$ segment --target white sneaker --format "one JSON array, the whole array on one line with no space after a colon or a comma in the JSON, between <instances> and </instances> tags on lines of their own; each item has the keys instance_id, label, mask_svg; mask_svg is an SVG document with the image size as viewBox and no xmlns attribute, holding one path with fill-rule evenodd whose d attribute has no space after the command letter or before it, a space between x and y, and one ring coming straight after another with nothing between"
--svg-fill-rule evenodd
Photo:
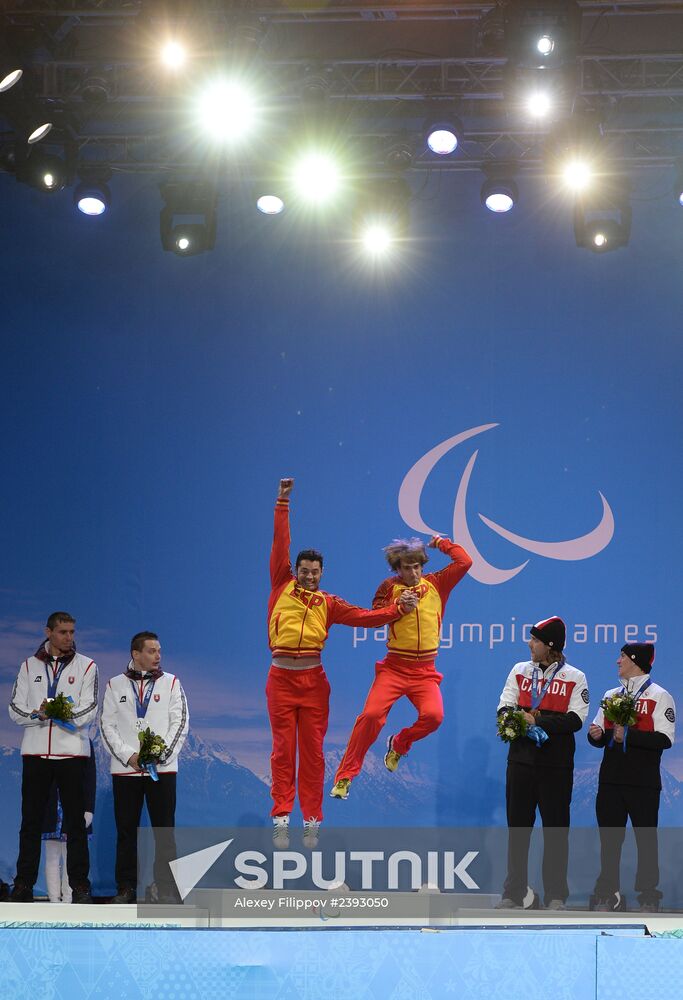
<instances>
[{"instance_id":1,"label":"white sneaker","mask_svg":"<svg viewBox=\"0 0 683 1000\"><path fill-rule=\"evenodd\" d=\"M304 821L304 832L302 840L304 847L311 849L315 848L318 843L320 824L321 821L314 818Z\"/></svg>"},{"instance_id":2,"label":"white sneaker","mask_svg":"<svg viewBox=\"0 0 683 1000\"><path fill-rule=\"evenodd\" d=\"M289 824L290 818L288 814L273 817L273 844L276 849L289 849Z\"/></svg>"}]
</instances>

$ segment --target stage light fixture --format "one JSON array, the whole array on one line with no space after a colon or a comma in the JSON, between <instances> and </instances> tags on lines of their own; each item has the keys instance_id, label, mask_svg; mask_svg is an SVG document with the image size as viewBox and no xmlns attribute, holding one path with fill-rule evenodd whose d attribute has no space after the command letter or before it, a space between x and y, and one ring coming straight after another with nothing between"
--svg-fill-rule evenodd
<instances>
[{"instance_id":1,"label":"stage light fixture","mask_svg":"<svg viewBox=\"0 0 683 1000\"><path fill-rule=\"evenodd\" d=\"M368 223L361 232L360 236L361 242L366 253L371 256L377 257L385 255L389 250L396 238L392 231L386 224L378 223Z\"/></svg>"},{"instance_id":2,"label":"stage light fixture","mask_svg":"<svg viewBox=\"0 0 683 1000\"><path fill-rule=\"evenodd\" d=\"M617 249L627 244L630 236L632 213L630 202L630 184L626 178L610 178L602 180L590 194L577 197L574 210L574 231L577 246L588 249L596 253L602 253Z\"/></svg>"},{"instance_id":3,"label":"stage light fixture","mask_svg":"<svg viewBox=\"0 0 683 1000\"><path fill-rule=\"evenodd\" d=\"M406 239L409 228L409 205L412 191L402 178L384 178L368 183L360 197L354 213L354 229L356 238L367 255L377 258L385 257L394 250L399 243Z\"/></svg>"},{"instance_id":4,"label":"stage light fixture","mask_svg":"<svg viewBox=\"0 0 683 1000\"><path fill-rule=\"evenodd\" d=\"M281 214L285 207L283 199L274 194L263 194L257 199L256 206L261 213L267 215L274 215Z\"/></svg>"},{"instance_id":5,"label":"stage light fixture","mask_svg":"<svg viewBox=\"0 0 683 1000\"><path fill-rule=\"evenodd\" d=\"M536 44L536 48L540 55L547 56L553 52L555 45L554 39L550 35L544 34L537 39Z\"/></svg>"},{"instance_id":6,"label":"stage light fixture","mask_svg":"<svg viewBox=\"0 0 683 1000\"><path fill-rule=\"evenodd\" d=\"M44 139L53 127L53 123L46 119L45 113L41 114L33 112L28 118L24 119L24 128L28 144L33 145Z\"/></svg>"},{"instance_id":7,"label":"stage light fixture","mask_svg":"<svg viewBox=\"0 0 683 1000\"><path fill-rule=\"evenodd\" d=\"M221 80L210 85L199 100L199 117L204 130L215 140L233 143L243 141L256 126L259 117L255 97L246 84L236 80Z\"/></svg>"},{"instance_id":8,"label":"stage light fixture","mask_svg":"<svg viewBox=\"0 0 683 1000\"><path fill-rule=\"evenodd\" d=\"M61 191L67 185L67 165L65 160L56 155L35 150L30 152L26 158L22 160L16 179L26 182L37 189L49 192Z\"/></svg>"},{"instance_id":9,"label":"stage light fixture","mask_svg":"<svg viewBox=\"0 0 683 1000\"><path fill-rule=\"evenodd\" d=\"M415 141L404 131L399 134L389 137L385 146L384 162L388 168L397 172L402 172L408 169L412 166L415 155Z\"/></svg>"},{"instance_id":10,"label":"stage light fixture","mask_svg":"<svg viewBox=\"0 0 683 1000\"><path fill-rule=\"evenodd\" d=\"M181 43L173 39L169 39L163 46L161 50L161 62L169 69L175 71L179 70L186 64L187 58L187 50Z\"/></svg>"},{"instance_id":11,"label":"stage light fixture","mask_svg":"<svg viewBox=\"0 0 683 1000\"><path fill-rule=\"evenodd\" d=\"M463 139L463 127L461 121L457 118L431 118L425 123L424 130L427 146L434 153L440 156L450 155L456 151Z\"/></svg>"},{"instance_id":12,"label":"stage light fixture","mask_svg":"<svg viewBox=\"0 0 683 1000\"><path fill-rule=\"evenodd\" d=\"M518 199L518 191L517 186L513 180L505 178L486 180L481 189L481 200L483 205L493 213L500 214L509 212L514 206Z\"/></svg>"},{"instance_id":13,"label":"stage light fixture","mask_svg":"<svg viewBox=\"0 0 683 1000\"><path fill-rule=\"evenodd\" d=\"M571 157L562 168L562 175L565 185L571 190L577 192L583 191L590 185L593 175L593 171L591 165L586 159L577 157Z\"/></svg>"},{"instance_id":14,"label":"stage light fixture","mask_svg":"<svg viewBox=\"0 0 683 1000\"><path fill-rule=\"evenodd\" d=\"M74 203L82 214L93 217L104 214L110 206L111 198L108 186L104 183L84 181L79 184L74 193Z\"/></svg>"},{"instance_id":15,"label":"stage light fixture","mask_svg":"<svg viewBox=\"0 0 683 1000\"><path fill-rule=\"evenodd\" d=\"M555 67L575 61L579 41L581 12L577 0L516 0L515 4L509 4L506 9L505 38L508 57L515 66L533 69L545 69Z\"/></svg>"},{"instance_id":16,"label":"stage light fixture","mask_svg":"<svg viewBox=\"0 0 683 1000\"><path fill-rule=\"evenodd\" d=\"M17 58L11 51L5 40L0 36L0 93L6 92L18 83L24 73L20 62ZM0 30L7 30L4 24L0 26Z\"/></svg>"},{"instance_id":17,"label":"stage light fixture","mask_svg":"<svg viewBox=\"0 0 683 1000\"><path fill-rule=\"evenodd\" d=\"M553 106L553 103L549 91L545 90L533 90L528 94L525 102L525 106L528 113L532 118L540 119L547 118Z\"/></svg>"},{"instance_id":18,"label":"stage light fixture","mask_svg":"<svg viewBox=\"0 0 683 1000\"><path fill-rule=\"evenodd\" d=\"M315 204L321 204L327 202L339 192L341 185L341 176L339 166L330 154L311 152L305 154L296 162L292 171L292 180L296 192L302 199Z\"/></svg>"},{"instance_id":19,"label":"stage light fixture","mask_svg":"<svg viewBox=\"0 0 683 1000\"><path fill-rule=\"evenodd\" d=\"M169 182L161 186L161 193L165 203L160 214L160 234L163 249L181 256L191 256L213 249L215 245L217 206L217 194L214 186L201 182L173 183Z\"/></svg>"}]
</instances>

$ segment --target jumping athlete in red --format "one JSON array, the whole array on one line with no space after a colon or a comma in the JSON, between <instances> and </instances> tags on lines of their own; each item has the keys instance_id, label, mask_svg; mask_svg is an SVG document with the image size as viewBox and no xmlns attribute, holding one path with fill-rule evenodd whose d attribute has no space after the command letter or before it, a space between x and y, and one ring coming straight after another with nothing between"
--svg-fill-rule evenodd
<instances>
[{"instance_id":1,"label":"jumping athlete in red","mask_svg":"<svg viewBox=\"0 0 683 1000\"><path fill-rule=\"evenodd\" d=\"M294 479L281 479L275 510L274 536L270 562L271 592L268 607L268 629L272 660L266 691L273 743L271 757L274 839L276 846L287 847L289 818L294 803L296 758L298 749L298 782L299 800L304 818L304 844L314 847L322 816L324 773L323 741L327 730L330 686L321 663L321 654L330 626L337 623L352 626L378 627L396 620L416 605L415 595L383 601L378 610L365 610L347 603L336 596L319 589L323 566L323 555L312 549L299 552L293 573L290 561L289 499Z\"/></svg>"},{"instance_id":2,"label":"jumping athlete in red","mask_svg":"<svg viewBox=\"0 0 683 1000\"><path fill-rule=\"evenodd\" d=\"M451 564L436 573L423 575L423 567L428 558L423 541L417 539L397 540L385 549L387 560L397 575L385 580L378 589L372 607L379 608L410 593L416 594L417 607L390 626L387 645L388 655L375 666L375 677L362 712L357 718L347 747L336 774L331 796L342 799L348 798L351 781L360 772L365 755L378 736L394 703L402 696L406 695L418 711L418 717L413 725L390 737L384 763L389 771L396 772L401 757L408 753L413 743L436 730L443 720L443 703L439 687L443 676L435 670L443 613L451 591L470 569L473 561L463 547L436 535L429 543L429 547L438 549L451 558Z\"/></svg>"}]
</instances>

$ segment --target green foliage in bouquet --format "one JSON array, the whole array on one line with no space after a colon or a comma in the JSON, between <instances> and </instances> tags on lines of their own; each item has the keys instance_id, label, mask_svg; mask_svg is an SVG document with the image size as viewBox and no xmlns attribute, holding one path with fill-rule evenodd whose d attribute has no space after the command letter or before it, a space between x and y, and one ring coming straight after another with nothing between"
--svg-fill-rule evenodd
<instances>
[{"instance_id":1,"label":"green foliage in bouquet","mask_svg":"<svg viewBox=\"0 0 683 1000\"><path fill-rule=\"evenodd\" d=\"M58 693L54 698L46 700L43 710L45 718L60 721L67 721L73 718L73 714L72 701L62 693Z\"/></svg>"},{"instance_id":2,"label":"green foliage in bouquet","mask_svg":"<svg viewBox=\"0 0 683 1000\"><path fill-rule=\"evenodd\" d=\"M140 745L138 753L138 760L141 765L156 764L166 749L166 744L163 738L153 732L148 726L146 729L138 733Z\"/></svg>"},{"instance_id":3,"label":"green foliage in bouquet","mask_svg":"<svg viewBox=\"0 0 683 1000\"><path fill-rule=\"evenodd\" d=\"M601 706L605 719L616 725L627 726L633 725L637 720L636 699L629 693L623 693L623 692L601 700Z\"/></svg>"},{"instance_id":4,"label":"green foliage in bouquet","mask_svg":"<svg viewBox=\"0 0 683 1000\"><path fill-rule=\"evenodd\" d=\"M497 722L497 729L498 735L503 742L509 743L519 738L527 735L528 728L528 724L521 710L509 707L499 711Z\"/></svg>"}]
</instances>

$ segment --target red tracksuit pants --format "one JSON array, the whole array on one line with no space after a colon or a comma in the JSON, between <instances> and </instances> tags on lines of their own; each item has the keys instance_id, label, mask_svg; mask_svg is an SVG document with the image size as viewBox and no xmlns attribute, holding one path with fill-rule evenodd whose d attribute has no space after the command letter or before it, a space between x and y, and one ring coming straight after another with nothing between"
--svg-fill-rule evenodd
<instances>
[{"instance_id":1,"label":"red tracksuit pants","mask_svg":"<svg viewBox=\"0 0 683 1000\"><path fill-rule=\"evenodd\" d=\"M271 775L272 816L290 814L294 804L297 779L300 806L304 819L323 820L322 803L325 765L323 744L328 724L330 686L322 666L298 670L271 665L266 686L267 703L272 734ZM297 748L298 752L298 775L296 774Z\"/></svg>"},{"instance_id":2,"label":"red tracksuit pants","mask_svg":"<svg viewBox=\"0 0 683 1000\"><path fill-rule=\"evenodd\" d=\"M394 750L401 755L407 754L414 742L423 738L438 728L443 720L443 702L439 687L443 676L435 670L434 663L404 665L388 664L384 661L378 661L375 668L375 677L362 712L357 718L348 744L335 777L335 782L343 778L355 778L361 770L365 755L377 738L391 708L400 697L407 696L418 712L418 717L414 724L395 735L392 744Z\"/></svg>"}]
</instances>

